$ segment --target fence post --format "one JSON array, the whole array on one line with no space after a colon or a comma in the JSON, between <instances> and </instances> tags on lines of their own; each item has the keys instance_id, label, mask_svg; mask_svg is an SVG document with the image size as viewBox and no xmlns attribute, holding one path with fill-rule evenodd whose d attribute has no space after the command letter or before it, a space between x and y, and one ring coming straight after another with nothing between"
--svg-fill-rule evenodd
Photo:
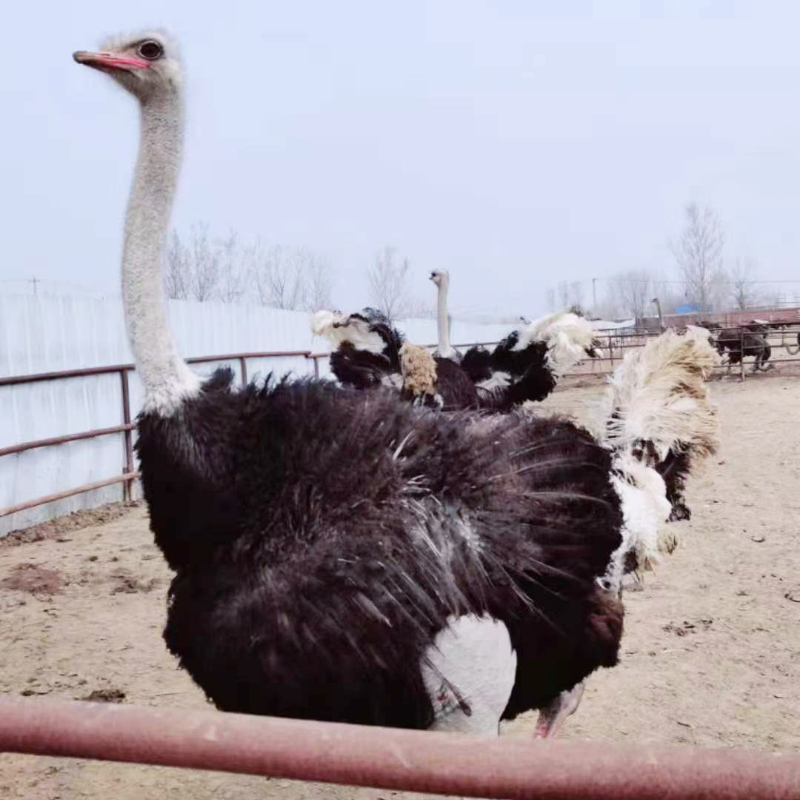
<instances>
[{"instance_id":1,"label":"fence post","mask_svg":"<svg viewBox=\"0 0 800 800\"><path fill-rule=\"evenodd\" d=\"M128 427L131 422L131 417L128 374L126 369L123 366L120 371L122 395L123 415L123 423ZM127 475L133 472L133 458L132 435L131 429L126 427L124 434L125 456L125 464L124 471ZM123 482L123 500L128 503L132 498L132 480L127 480Z\"/></svg>"},{"instance_id":2,"label":"fence post","mask_svg":"<svg viewBox=\"0 0 800 800\"><path fill-rule=\"evenodd\" d=\"M740 366L740 379L742 383L746 380L745 371L745 363L744 340L744 329L740 327L739 331L740 335L740 351L741 355Z\"/></svg>"},{"instance_id":3,"label":"fence post","mask_svg":"<svg viewBox=\"0 0 800 800\"><path fill-rule=\"evenodd\" d=\"M314 376L317 380L319 377L319 359L315 357L312 357L314 365Z\"/></svg>"},{"instance_id":4,"label":"fence post","mask_svg":"<svg viewBox=\"0 0 800 800\"><path fill-rule=\"evenodd\" d=\"M610 367L610 371L613 372L614 370L614 365L613 342L613 338L610 334L609 339L609 347Z\"/></svg>"},{"instance_id":5,"label":"fence post","mask_svg":"<svg viewBox=\"0 0 800 800\"><path fill-rule=\"evenodd\" d=\"M242 385L246 387L248 380L246 362L246 358L242 355L239 359L240 363Z\"/></svg>"}]
</instances>

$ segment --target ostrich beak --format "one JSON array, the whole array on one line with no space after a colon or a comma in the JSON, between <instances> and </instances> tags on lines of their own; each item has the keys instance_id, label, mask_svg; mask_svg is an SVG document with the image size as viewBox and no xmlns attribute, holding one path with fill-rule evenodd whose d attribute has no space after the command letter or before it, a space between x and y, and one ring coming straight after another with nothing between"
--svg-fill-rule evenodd
<instances>
[{"instance_id":1,"label":"ostrich beak","mask_svg":"<svg viewBox=\"0 0 800 800\"><path fill-rule=\"evenodd\" d=\"M102 70L120 70L131 71L141 69L150 69L150 63L146 60L123 56L108 52L76 51L73 55L74 60L78 63Z\"/></svg>"}]
</instances>

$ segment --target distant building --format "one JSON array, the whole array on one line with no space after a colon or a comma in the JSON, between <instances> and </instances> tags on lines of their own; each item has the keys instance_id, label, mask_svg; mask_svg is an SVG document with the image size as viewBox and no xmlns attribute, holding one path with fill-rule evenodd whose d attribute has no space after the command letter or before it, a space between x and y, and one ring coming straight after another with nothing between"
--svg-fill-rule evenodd
<instances>
[{"instance_id":1,"label":"distant building","mask_svg":"<svg viewBox=\"0 0 800 800\"><path fill-rule=\"evenodd\" d=\"M673 328L688 325L694 325L702 321L715 322L725 327L735 327L743 325L757 319L761 321L796 324L800 323L800 307L790 308L762 308L711 313L702 313L698 311L682 312L681 307L676 309L676 313L663 315L663 323L666 328ZM636 327L641 330L657 332L659 328L659 319L655 315L638 319Z\"/></svg>"}]
</instances>

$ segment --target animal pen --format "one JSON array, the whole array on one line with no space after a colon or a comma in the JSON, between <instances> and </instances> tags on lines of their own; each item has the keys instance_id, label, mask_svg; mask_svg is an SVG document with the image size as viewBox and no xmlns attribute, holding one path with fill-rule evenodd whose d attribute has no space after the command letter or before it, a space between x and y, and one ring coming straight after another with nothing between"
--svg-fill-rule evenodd
<instances>
[{"instance_id":1,"label":"animal pen","mask_svg":"<svg viewBox=\"0 0 800 800\"><path fill-rule=\"evenodd\" d=\"M5 387L60 381L93 376L119 376L121 404L117 425L19 443L0 448L0 458L17 455L34 449L55 447L72 442L114 436L121 436L124 450L121 473L13 504L0 509L0 519L24 511L102 488L122 484L122 501L133 500L133 486L139 475L135 465L133 443L134 427L129 375L135 370L133 364L118 364L107 366L83 368L0 378L0 388ZM598 338L604 351L603 356L581 364L565 377L604 377L612 373L629 349L643 347L650 338L658 336L657 332L633 332L617 333L598 331ZM309 364L309 374L319 377L325 372L320 362L328 361L329 353L313 353L308 350L289 350L285 351L253 351L203 356L186 359L188 363L196 365L225 364L237 366L241 384L248 382L248 362L252 360L278 359L302 359ZM794 325L782 330L770 331L772 349L787 351L787 357L779 360L780 365L800 363L798 339L800 335L800 325ZM739 378L746 381L747 372L744 358L738 365ZM747 329L740 327L739 332L742 350ZM464 349L475 345L463 343L455 346ZM724 364L717 368L718 374L727 368ZM490 342L480 342L484 345L495 344Z\"/></svg>"},{"instance_id":2,"label":"animal pen","mask_svg":"<svg viewBox=\"0 0 800 800\"><path fill-rule=\"evenodd\" d=\"M398 730L237 715L205 710L177 710L120 705L3 698L0 702L0 752L146 764L411 791L491 798L631 799L680 798L791 800L800 797L800 756L679 747L636 747L568 742L536 742L512 737L489 741L452 734ZM130 384L132 365L123 364L0 379L0 386L57 381L95 375L117 376L122 399L117 425L13 445L0 450L0 456L10 457L30 449L54 447L76 440L115 436L121 443L121 472L98 482L102 485L122 485L125 497L130 498L138 475L134 458L134 404ZM328 355L303 351L245 352L188 359L195 364L226 362L235 366L242 383L248 380L248 368L257 358L303 358L311 374L322 375ZM629 349L645 345L648 334L603 334L603 362L586 365L598 376L608 375ZM63 493L34 499L0 511L4 515L68 495L90 491L97 483L73 487ZM578 371L574 377L591 377L592 372ZM792 344L783 344L792 357ZM800 361L790 357L780 363Z\"/></svg>"}]
</instances>

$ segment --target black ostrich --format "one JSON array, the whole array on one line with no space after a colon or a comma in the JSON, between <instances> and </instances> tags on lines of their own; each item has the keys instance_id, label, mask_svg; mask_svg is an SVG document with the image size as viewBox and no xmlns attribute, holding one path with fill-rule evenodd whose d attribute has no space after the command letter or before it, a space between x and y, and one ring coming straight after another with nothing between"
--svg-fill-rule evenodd
<instances>
[{"instance_id":1,"label":"black ostrich","mask_svg":"<svg viewBox=\"0 0 800 800\"><path fill-rule=\"evenodd\" d=\"M141 111L140 153L126 218L122 268L123 298L131 346L145 392L137 449L154 538L173 572L164 638L170 650L218 708L229 711L413 728L434 728L497 735L499 722L536 707L542 711L541 735L549 735L579 700L583 680L597 668L616 664L624 616L618 592L626 550L637 547L637 521L625 509L636 493L647 494L626 471L625 457L567 420L537 420L521 415L437 414L401 401L395 392L357 392L325 381L279 381L235 390L230 372L223 369L202 384L178 355L166 321L160 266L183 144L182 72L174 43L165 35L151 32L110 41L101 52L77 52L74 59L106 73L138 99Z\"/></svg>"},{"instance_id":2,"label":"black ostrich","mask_svg":"<svg viewBox=\"0 0 800 800\"><path fill-rule=\"evenodd\" d=\"M771 347L768 340L769 327L755 321L737 328L729 328L723 329L718 323L706 322L699 323L700 326L710 331L716 343L717 350L721 356L725 357L728 367L727 373L729 376L732 366L742 363L743 359L750 356L754 357L753 373L760 370L767 371L773 365L766 365L771 356Z\"/></svg>"}]
</instances>

